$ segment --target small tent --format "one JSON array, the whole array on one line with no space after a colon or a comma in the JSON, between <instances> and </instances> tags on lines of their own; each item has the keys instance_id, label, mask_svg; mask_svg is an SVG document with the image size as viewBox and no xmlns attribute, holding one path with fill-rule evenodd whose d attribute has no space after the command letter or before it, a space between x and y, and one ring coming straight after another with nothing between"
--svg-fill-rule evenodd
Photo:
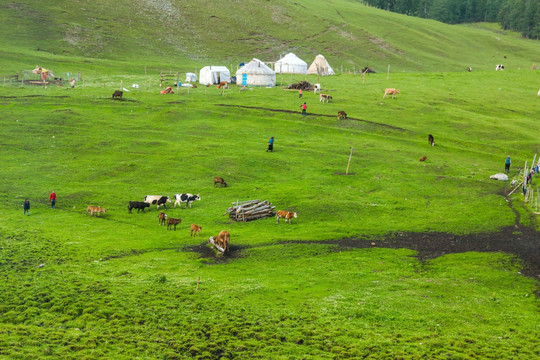
<instances>
[{"instance_id":1,"label":"small tent","mask_svg":"<svg viewBox=\"0 0 540 360\"><path fill-rule=\"evenodd\" d=\"M319 54L320 55L317 55L315 59L307 71L308 74L317 74L323 76L333 75L335 74L333 70L328 63L324 56Z\"/></svg>"},{"instance_id":2,"label":"small tent","mask_svg":"<svg viewBox=\"0 0 540 360\"><path fill-rule=\"evenodd\" d=\"M257 86L275 86L276 82L276 78L275 73L272 69L259 60L254 58L253 60L244 66L237 70L236 74L237 84L239 85L243 85L243 75L246 74L246 85Z\"/></svg>"},{"instance_id":3,"label":"small tent","mask_svg":"<svg viewBox=\"0 0 540 360\"><path fill-rule=\"evenodd\" d=\"M231 79L230 72L225 66L205 66L200 70L199 79L199 83L204 85L213 84L218 84L222 81L230 82Z\"/></svg>"},{"instance_id":4,"label":"small tent","mask_svg":"<svg viewBox=\"0 0 540 360\"><path fill-rule=\"evenodd\" d=\"M293 53L289 53L275 63L275 72L283 74L283 73L300 74L307 74L307 63L302 60Z\"/></svg>"},{"instance_id":5,"label":"small tent","mask_svg":"<svg viewBox=\"0 0 540 360\"><path fill-rule=\"evenodd\" d=\"M197 75L194 73L189 72L187 73L186 74L186 78L185 82L189 83L198 81L197 80Z\"/></svg>"}]
</instances>

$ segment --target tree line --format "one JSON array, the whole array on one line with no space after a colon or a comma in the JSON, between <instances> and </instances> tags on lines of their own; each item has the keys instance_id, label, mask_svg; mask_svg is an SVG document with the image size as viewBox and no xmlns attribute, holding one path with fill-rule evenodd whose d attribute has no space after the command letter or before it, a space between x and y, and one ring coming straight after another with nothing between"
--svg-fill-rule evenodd
<instances>
[{"instance_id":1,"label":"tree line","mask_svg":"<svg viewBox=\"0 0 540 360\"><path fill-rule=\"evenodd\" d=\"M524 37L538 40L540 36L540 0L535 0L361 0L364 4L382 9L407 15L437 20L446 23L451 24L481 22L498 22L504 30L513 30L521 33Z\"/></svg>"}]
</instances>

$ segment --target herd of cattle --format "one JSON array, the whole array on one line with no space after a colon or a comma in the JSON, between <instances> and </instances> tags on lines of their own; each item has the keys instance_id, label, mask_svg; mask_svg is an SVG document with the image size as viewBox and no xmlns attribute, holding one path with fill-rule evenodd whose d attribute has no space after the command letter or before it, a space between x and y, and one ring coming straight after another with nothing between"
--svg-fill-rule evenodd
<instances>
[{"instance_id":1,"label":"herd of cattle","mask_svg":"<svg viewBox=\"0 0 540 360\"><path fill-rule=\"evenodd\" d=\"M181 194L175 194L172 200L169 196L157 195L146 195L143 201L129 201L128 207L128 211L131 215L133 209L137 209L137 214L142 210L143 214L146 208L150 208L152 204L156 206L157 211L161 206L166 209L166 203L173 204L173 209L178 205L181 209L185 203L185 209L192 207L193 202L201 200L201 196L188 193ZM161 226L166 225L168 230L176 231L176 227L183 221L179 218L172 218L163 212L158 213L158 222ZM216 237L212 237L214 244L223 249L223 252L228 252L229 248L230 236L229 232L225 231L221 231ZM291 218L297 218L297 213L278 210L276 213L276 220L279 225L279 218L283 218L290 224ZM88 206L86 212L92 216L98 216L102 213L106 213L106 209L99 206ZM196 236L200 237L200 232L203 228L195 224L191 224L191 232L190 236ZM219 177L214 177L214 188L219 184L222 187L227 187L227 184L223 178Z\"/></svg>"}]
</instances>

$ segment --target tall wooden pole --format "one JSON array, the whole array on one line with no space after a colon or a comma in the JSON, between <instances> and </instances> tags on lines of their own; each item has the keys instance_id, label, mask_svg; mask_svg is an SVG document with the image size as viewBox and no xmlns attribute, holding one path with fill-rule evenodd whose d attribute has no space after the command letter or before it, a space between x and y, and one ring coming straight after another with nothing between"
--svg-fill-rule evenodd
<instances>
[{"instance_id":1,"label":"tall wooden pole","mask_svg":"<svg viewBox=\"0 0 540 360\"><path fill-rule=\"evenodd\" d=\"M353 149L353 147L351 147L350 152L350 154L347 167L346 171L346 175L348 175L350 163L351 161Z\"/></svg>"},{"instance_id":2,"label":"tall wooden pole","mask_svg":"<svg viewBox=\"0 0 540 360\"><path fill-rule=\"evenodd\" d=\"M388 64L387 77L387 81L389 79L390 65L391 64Z\"/></svg>"}]
</instances>

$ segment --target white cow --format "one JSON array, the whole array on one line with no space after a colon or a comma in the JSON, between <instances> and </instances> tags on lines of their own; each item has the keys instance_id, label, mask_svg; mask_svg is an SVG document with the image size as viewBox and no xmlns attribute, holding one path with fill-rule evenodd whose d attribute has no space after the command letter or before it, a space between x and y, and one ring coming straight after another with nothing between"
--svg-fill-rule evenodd
<instances>
[{"instance_id":1,"label":"white cow","mask_svg":"<svg viewBox=\"0 0 540 360\"><path fill-rule=\"evenodd\" d=\"M178 204L181 208L181 203L186 203L186 209L188 205L191 209L191 204L196 200L201 200L200 196L187 193L183 193L185 194L175 194L174 197L175 201L173 205L175 209Z\"/></svg>"},{"instance_id":2,"label":"white cow","mask_svg":"<svg viewBox=\"0 0 540 360\"><path fill-rule=\"evenodd\" d=\"M500 71L504 71L504 65L500 64L496 65L495 71L502 70Z\"/></svg>"},{"instance_id":3,"label":"white cow","mask_svg":"<svg viewBox=\"0 0 540 360\"><path fill-rule=\"evenodd\" d=\"M158 210L161 205L162 205L166 208L165 204L167 203L171 203L171 201L170 197L166 196L158 195L148 195L144 197L144 202L150 204L156 204Z\"/></svg>"}]
</instances>

